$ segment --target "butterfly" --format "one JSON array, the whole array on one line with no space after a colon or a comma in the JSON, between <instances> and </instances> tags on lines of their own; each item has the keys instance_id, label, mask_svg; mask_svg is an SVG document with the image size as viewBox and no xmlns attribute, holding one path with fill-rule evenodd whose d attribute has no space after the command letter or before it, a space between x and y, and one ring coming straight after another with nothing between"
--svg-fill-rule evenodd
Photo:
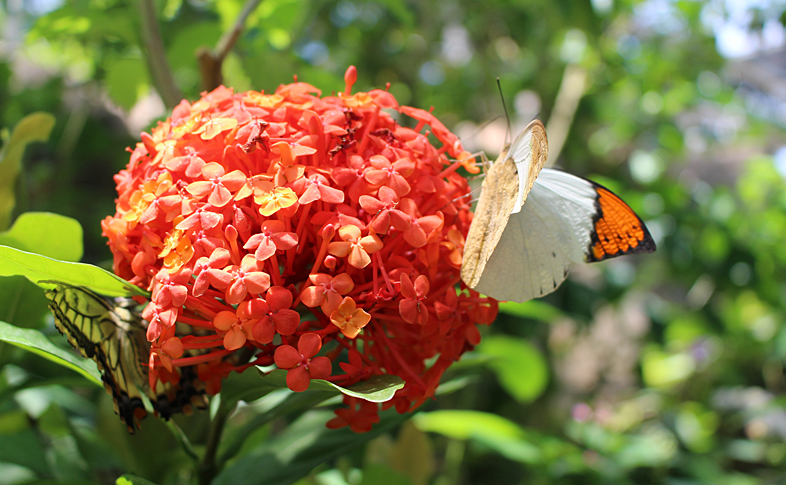
<instances>
[{"instance_id":1,"label":"butterfly","mask_svg":"<svg viewBox=\"0 0 786 485\"><path fill-rule=\"evenodd\" d=\"M543 168L548 156L548 144L544 125L538 120L533 120L487 170L482 190L466 240L461 273L463 280L471 289L500 300L523 302L552 292L564 281L572 263L594 262L626 254L656 251L656 245L645 225L636 213L611 191L596 183L561 171Z\"/></svg>"},{"instance_id":2,"label":"butterfly","mask_svg":"<svg viewBox=\"0 0 786 485\"><path fill-rule=\"evenodd\" d=\"M106 389L113 399L115 412L127 426L131 434L139 427L139 421L147 415L144 400L148 399L156 413L168 420L174 413L183 412L190 413L192 405L203 409L207 404L203 383L196 378L196 372L190 367L179 368L180 382L175 385L158 382L155 389L150 389L147 368L150 352L150 344L146 338L146 323L136 309L137 303L129 298L111 298L105 297L87 288L58 282L54 282L54 288L46 290L49 306L54 315L56 327L83 356L96 362Z\"/></svg>"}]
</instances>

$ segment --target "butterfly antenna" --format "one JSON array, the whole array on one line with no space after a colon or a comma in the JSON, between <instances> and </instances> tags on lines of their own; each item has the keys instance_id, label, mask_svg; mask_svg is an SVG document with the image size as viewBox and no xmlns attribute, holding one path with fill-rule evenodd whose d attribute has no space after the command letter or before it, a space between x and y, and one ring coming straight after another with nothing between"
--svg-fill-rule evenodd
<instances>
[{"instance_id":1,"label":"butterfly antenna","mask_svg":"<svg viewBox=\"0 0 786 485\"><path fill-rule=\"evenodd\" d=\"M497 77L496 79L499 93L501 98L501 100L507 123L507 134L506 139L511 136L512 132L511 129L510 118L506 106L503 93L501 87L500 77Z\"/></svg>"}]
</instances>

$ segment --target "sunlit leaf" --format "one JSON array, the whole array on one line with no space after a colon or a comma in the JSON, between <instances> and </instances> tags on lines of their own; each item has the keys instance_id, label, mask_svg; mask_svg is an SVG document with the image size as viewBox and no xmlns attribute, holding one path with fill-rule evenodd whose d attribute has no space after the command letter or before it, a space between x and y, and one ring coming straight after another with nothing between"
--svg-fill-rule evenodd
<instances>
[{"instance_id":1,"label":"sunlit leaf","mask_svg":"<svg viewBox=\"0 0 786 485\"><path fill-rule=\"evenodd\" d=\"M506 302L500 303L499 308L499 312L519 317L526 318L548 322L553 322L562 315L561 311L545 302L537 300L530 300L524 303Z\"/></svg>"},{"instance_id":2,"label":"sunlit leaf","mask_svg":"<svg viewBox=\"0 0 786 485\"><path fill-rule=\"evenodd\" d=\"M452 411L436 411L428 413L421 413L413 417L414 424L422 431L438 433L454 439L478 441L495 450L508 458L527 463L534 463L541 459L541 454L537 447L528 441L525 431L516 424L500 416L478 411L450 410Z\"/></svg>"},{"instance_id":3,"label":"sunlit leaf","mask_svg":"<svg viewBox=\"0 0 786 485\"><path fill-rule=\"evenodd\" d=\"M40 142L48 140L55 123L55 117L48 113L36 112L25 117L17 123L9 139L5 140L0 155L0 230L6 229L11 221L11 215L15 205L15 186L21 167L22 158L27 145L34 142Z\"/></svg>"},{"instance_id":4,"label":"sunlit leaf","mask_svg":"<svg viewBox=\"0 0 786 485\"><path fill-rule=\"evenodd\" d=\"M477 351L481 354L493 357L487 365L494 371L501 386L513 397L521 402L531 402L543 393L548 383L548 369L547 364L540 351L527 341L507 336L493 336L484 339L478 347Z\"/></svg>"},{"instance_id":5,"label":"sunlit leaf","mask_svg":"<svg viewBox=\"0 0 786 485\"><path fill-rule=\"evenodd\" d=\"M148 296L147 292L103 269L93 265L60 261L0 245L0 276L22 275L42 288L53 288L55 283L48 283L52 281L87 287L103 295L112 297L129 296Z\"/></svg>"},{"instance_id":6,"label":"sunlit leaf","mask_svg":"<svg viewBox=\"0 0 786 485\"><path fill-rule=\"evenodd\" d=\"M82 258L83 250L83 233L81 225L74 219L54 213L42 212L27 212L20 215L14 222L10 229L0 234L0 245L12 247L21 250L35 253L58 260L76 262Z\"/></svg>"},{"instance_id":7,"label":"sunlit leaf","mask_svg":"<svg viewBox=\"0 0 786 485\"><path fill-rule=\"evenodd\" d=\"M147 67L144 61L141 57L118 59L108 65L105 81L108 91L113 101L126 109L132 108L141 94L145 93L148 85L147 72Z\"/></svg>"},{"instance_id":8,"label":"sunlit leaf","mask_svg":"<svg viewBox=\"0 0 786 485\"><path fill-rule=\"evenodd\" d=\"M116 485L157 485L153 482L140 477L128 474L126 474L119 477L116 481Z\"/></svg>"}]
</instances>

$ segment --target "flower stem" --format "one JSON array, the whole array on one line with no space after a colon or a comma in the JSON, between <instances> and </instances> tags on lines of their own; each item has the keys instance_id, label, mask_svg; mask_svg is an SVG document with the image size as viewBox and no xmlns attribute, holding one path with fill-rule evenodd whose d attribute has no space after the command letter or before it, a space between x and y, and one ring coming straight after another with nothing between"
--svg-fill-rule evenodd
<instances>
[{"instance_id":1,"label":"flower stem","mask_svg":"<svg viewBox=\"0 0 786 485\"><path fill-rule=\"evenodd\" d=\"M216 456L226 421L235 409L236 405L229 409L224 409L220 406L216 415L212 421L207 440L205 453L198 472L198 481L199 485L209 485L220 470L220 465L216 463Z\"/></svg>"}]
</instances>

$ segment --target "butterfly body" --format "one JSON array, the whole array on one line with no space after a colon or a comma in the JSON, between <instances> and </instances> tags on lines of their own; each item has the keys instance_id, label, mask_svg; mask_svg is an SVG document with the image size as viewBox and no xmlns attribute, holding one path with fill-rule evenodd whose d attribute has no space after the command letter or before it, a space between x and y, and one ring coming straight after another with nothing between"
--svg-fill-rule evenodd
<instances>
[{"instance_id":1,"label":"butterfly body","mask_svg":"<svg viewBox=\"0 0 786 485\"><path fill-rule=\"evenodd\" d=\"M462 278L470 288L497 299L521 302L550 293L564 281L572 264L598 261L626 254L655 251L655 244L641 219L620 199L609 190L593 182L558 170L542 169L547 157L547 141L540 122L533 122L524 131L530 133L528 137L519 136L513 144L488 171L465 245ZM527 151L515 145L527 142L532 147ZM519 154L517 158L506 154Z\"/></svg>"},{"instance_id":2,"label":"butterfly body","mask_svg":"<svg viewBox=\"0 0 786 485\"><path fill-rule=\"evenodd\" d=\"M181 379L177 385L158 383L153 391L149 386L147 365L150 353L150 344L145 337L146 323L135 309L137 303L127 298L107 298L86 288L57 283L54 288L46 291L50 308L54 314L56 327L83 356L95 361L100 372L107 392L112 395L116 412L133 433L147 413L143 399L148 399L157 413L168 419L175 412L187 412L192 404L204 408L207 403L203 390L194 385L194 373L190 368L180 369Z\"/></svg>"}]
</instances>

